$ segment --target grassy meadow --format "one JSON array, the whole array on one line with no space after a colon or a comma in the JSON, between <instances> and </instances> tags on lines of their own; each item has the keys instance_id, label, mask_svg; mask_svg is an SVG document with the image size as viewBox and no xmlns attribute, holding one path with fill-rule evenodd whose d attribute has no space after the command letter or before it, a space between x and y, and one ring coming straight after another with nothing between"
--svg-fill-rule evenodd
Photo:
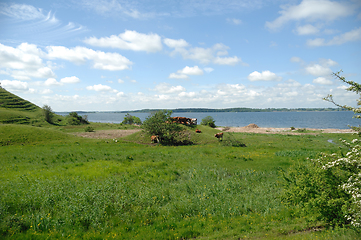
<instances>
[{"instance_id":1,"label":"grassy meadow","mask_svg":"<svg viewBox=\"0 0 361 240\"><path fill-rule=\"evenodd\" d=\"M317 157L320 152L347 152L339 144L339 138L352 139L350 134L289 135L236 133L225 135L224 141L231 138L244 143L248 147L237 147L227 146L212 136L217 130L202 126L196 126L202 130L202 134L196 134L190 131L190 137L194 144L186 146L164 146L151 144L147 135L141 132L119 139L88 139L72 136L69 132L84 131L84 126L37 127L28 125L0 124L0 193L0 238L6 239L199 239L358 239L359 233L349 228L325 228L323 222L309 221L297 207L289 207L283 204L281 196L283 186L282 175L292 164L303 161L308 157ZM91 124L96 130L126 128L116 124Z\"/></svg>"}]
</instances>

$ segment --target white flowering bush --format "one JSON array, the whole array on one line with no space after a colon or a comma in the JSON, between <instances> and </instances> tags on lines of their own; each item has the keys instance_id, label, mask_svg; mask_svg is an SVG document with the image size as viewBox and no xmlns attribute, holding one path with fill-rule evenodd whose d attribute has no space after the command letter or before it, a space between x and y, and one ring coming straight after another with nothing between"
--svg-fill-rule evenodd
<instances>
[{"instance_id":1,"label":"white flowering bush","mask_svg":"<svg viewBox=\"0 0 361 240\"><path fill-rule=\"evenodd\" d=\"M331 171L340 173L344 176L340 182L337 187L343 190L350 198L349 200L345 202L346 204L342 206L342 210L344 218L342 222L349 223L356 227L361 227L361 145L360 147L361 140L357 139L352 140L350 143L345 140L340 139L343 144L350 150L343 156L339 156L336 154L323 154L323 156L313 161L317 164L315 165L320 168L324 171Z\"/></svg>"},{"instance_id":2,"label":"white flowering bush","mask_svg":"<svg viewBox=\"0 0 361 240\"><path fill-rule=\"evenodd\" d=\"M285 189L283 195L285 202L299 207L300 211L305 213L310 220L322 220L329 224L335 226L350 225L361 228L361 140L356 138L350 142L340 139L342 144L348 149L346 154L342 153L338 153L329 154L321 153L319 157L305 163L299 163L291 167L286 175L284 173L285 185ZM337 73L333 73L336 78L351 86L346 90L361 94L361 85L353 81L348 81ZM353 111L355 114L355 118L360 118L361 108L355 108L347 106L342 106L335 103L331 94L324 99L340 107ZM361 130L360 126L355 126L351 129L358 131L358 135L361 136ZM357 105L361 105L361 98L357 100Z\"/></svg>"}]
</instances>

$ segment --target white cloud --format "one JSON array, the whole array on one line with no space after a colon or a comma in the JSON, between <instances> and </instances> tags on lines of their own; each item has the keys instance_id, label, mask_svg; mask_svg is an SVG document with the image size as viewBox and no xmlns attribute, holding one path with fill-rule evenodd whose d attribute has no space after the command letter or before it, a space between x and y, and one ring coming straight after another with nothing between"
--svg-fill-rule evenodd
<instances>
[{"instance_id":1,"label":"white cloud","mask_svg":"<svg viewBox=\"0 0 361 240\"><path fill-rule=\"evenodd\" d=\"M52 94L53 92L53 91L49 89L45 89L41 91L40 94L45 94L43 95L48 94Z\"/></svg>"},{"instance_id":2,"label":"white cloud","mask_svg":"<svg viewBox=\"0 0 361 240\"><path fill-rule=\"evenodd\" d=\"M61 79L60 82L61 83L67 83L72 84L81 82L79 81L81 80L77 77L73 76L71 77L66 77Z\"/></svg>"},{"instance_id":3,"label":"white cloud","mask_svg":"<svg viewBox=\"0 0 361 240\"><path fill-rule=\"evenodd\" d=\"M46 18L46 16L42 13L42 9L36 8L33 6L25 4L13 4L9 5L7 4L2 4L0 8L0 14L6 15L6 16L23 20L27 20L40 19Z\"/></svg>"},{"instance_id":4,"label":"white cloud","mask_svg":"<svg viewBox=\"0 0 361 240\"><path fill-rule=\"evenodd\" d=\"M99 92L113 92L117 93L118 91L113 89L109 86L100 84L96 84L98 85L88 86L87 85L86 89L91 91L91 90Z\"/></svg>"},{"instance_id":5,"label":"white cloud","mask_svg":"<svg viewBox=\"0 0 361 240\"><path fill-rule=\"evenodd\" d=\"M209 67L205 67L207 68L204 68L204 71L208 73L212 72L213 70L214 72L214 69Z\"/></svg>"},{"instance_id":6,"label":"white cloud","mask_svg":"<svg viewBox=\"0 0 361 240\"><path fill-rule=\"evenodd\" d=\"M189 77L187 75L183 74L171 73L169 76L170 79L188 79Z\"/></svg>"},{"instance_id":7,"label":"white cloud","mask_svg":"<svg viewBox=\"0 0 361 240\"><path fill-rule=\"evenodd\" d=\"M120 79L117 80L119 84L120 82L121 84L124 83L124 80Z\"/></svg>"},{"instance_id":8,"label":"white cloud","mask_svg":"<svg viewBox=\"0 0 361 240\"><path fill-rule=\"evenodd\" d=\"M319 64L315 63L312 63L305 67L305 72L314 76L331 76L332 72L333 71L329 68L338 64L338 63L330 59L320 59L319 62Z\"/></svg>"},{"instance_id":9,"label":"white cloud","mask_svg":"<svg viewBox=\"0 0 361 240\"><path fill-rule=\"evenodd\" d=\"M117 53L107 53L100 51L96 51L83 47L76 47L71 49L61 46L47 46L48 53L48 57L54 59L62 59L67 60L73 62L77 64L82 64L86 62L86 60L93 60L93 67L97 69L107 70L114 71L120 70L129 69L133 63L125 57Z\"/></svg>"},{"instance_id":10,"label":"white cloud","mask_svg":"<svg viewBox=\"0 0 361 240\"><path fill-rule=\"evenodd\" d=\"M54 78L49 78L43 83L47 86L54 86L63 85L63 83L59 82Z\"/></svg>"},{"instance_id":11,"label":"white cloud","mask_svg":"<svg viewBox=\"0 0 361 240\"><path fill-rule=\"evenodd\" d=\"M293 57L289 60L292 62L297 62L302 63L303 62L301 58L297 57Z\"/></svg>"},{"instance_id":12,"label":"white cloud","mask_svg":"<svg viewBox=\"0 0 361 240\"><path fill-rule=\"evenodd\" d=\"M29 90L29 87L27 82L18 81L16 80L1 80L1 86L6 89L12 91L25 91Z\"/></svg>"},{"instance_id":13,"label":"white cloud","mask_svg":"<svg viewBox=\"0 0 361 240\"><path fill-rule=\"evenodd\" d=\"M332 85L333 83L331 80L327 79L324 77L319 77L315 79L314 78L313 83L315 83L325 85Z\"/></svg>"},{"instance_id":14,"label":"white cloud","mask_svg":"<svg viewBox=\"0 0 361 240\"><path fill-rule=\"evenodd\" d=\"M179 85L177 86L171 86L170 84L166 83L161 83L157 85L156 85L154 89L154 91L156 91L162 94L169 94L173 93L182 92L186 90L185 88Z\"/></svg>"},{"instance_id":15,"label":"white cloud","mask_svg":"<svg viewBox=\"0 0 361 240\"><path fill-rule=\"evenodd\" d=\"M319 33L319 29L316 27L310 24L308 24L306 25L297 27L296 32L299 35L310 35Z\"/></svg>"},{"instance_id":16,"label":"white cloud","mask_svg":"<svg viewBox=\"0 0 361 240\"><path fill-rule=\"evenodd\" d=\"M186 66L186 67L182 69L177 71L177 73L171 73L169 76L169 78L174 79L187 79L188 77L188 75L202 75L204 74L202 68L201 70L198 66L190 67Z\"/></svg>"},{"instance_id":17,"label":"white cloud","mask_svg":"<svg viewBox=\"0 0 361 240\"><path fill-rule=\"evenodd\" d=\"M163 41L168 47L173 48L184 48L189 46L189 44L183 39L176 40L167 38L166 37Z\"/></svg>"},{"instance_id":18,"label":"white cloud","mask_svg":"<svg viewBox=\"0 0 361 240\"><path fill-rule=\"evenodd\" d=\"M132 80L129 82L133 83L137 83L137 81L136 80Z\"/></svg>"},{"instance_id":19,"label":"white cloud","mask_svg":"<svg viewBox=\"0 0 361 240\"><path fill-rule=\"evenodd\" d=\"M140 51L153 52L157 52L162 50L162 44L160 36L152 33L148 34L139 33L135 31L126 30L125 32L118 35L119 36L113 35L109 37L98 38L92 37L85 39L84 42L92 46L117 48L127 50Z\"/></svg>"},{"instance_id":20,"label":"white cloud","mask_svg":"<svg viewBox=\"0 0 361 240\"><path fill-rule=\"evenodd\" d=\"M307 45L310 46L314 47L323 46L340 45L348 42L359 41L361 41L361 27L358 28L345 33L338 36L336 36L332 39L328 41L327 41L323 38L318 38L311 40L310 38L307 42Z\"/></svg>"},{"instance_id":21,"label":"white cloud","mask_svg":"<svg viewBox=\"0 0 361 240\"><path fill-rule=\"evenodd\" d=\"M212 63L222 65L234 65L240 63L244 65L246 65L246 64L242 62L241 58L237 57L238 56L230 57L220 57L228 54L227 49L228 51L229 47L222 44L218 43L209 48L205 48L197 47L187 49L185 48L177 48L170 54L174 55L177 53L181 54L184 59L191 59L197 61L198 61L203 64L207 64Z\"/></svg>"},{"instance_id":22,"label":"white cloud","mask_svg":"<svg viewBox=\"0 0 361 240\"><path fill-rule=\"evenodd\" d=\"M295 21L306 20L310 22L321 21L331 21L341 17L349 16L349 15L353 14L354 10L351 6L343 3L334 1L326 0L304 0L298 5L287 5L281 6L282 10L279 12L281 16L271 22L266 22L266 28L273 30L278 30L290 21Z\"/></svg>"},{"instance_id":23,"label":"white cloud","mask_svg":"<svg viewBox=\"0 0 361 240\"><path fill-rule=\"evenodd\" d=\"M0 43L0 68L4 68L12 70L11 71L10 75L16 79L23 80L31 80L31 77L40 78L48 78L55 77L55 75L52 70L52 69L44 65L41 57L46 56L37 46L33 44L23 43L15 48L4 45Z\"/></svg>"},{"instance_id":24,"label":"white cloud","mask_svg":"<svg viewBox=\"0 0 361 240\"><path fill-rule=\"evenodd\" d=\"M189 75L203 75L203 70L201 70L198 66L190 67L187 66L181 70L178 70L177 73Z\"/></svg>"},{"instance_id":25,"label":"white cloud","mask_svg":"<svg viewBox=\"0 0 361 240\"><path fill-rule=\"evenodd\" d=\"M251 81L278 81L282 80L282 77L278 76L274 73L267 70L266 71L262 71L262 73L255 71L250 74L249 73L248 79Z\"/></svg>"},{"instance_id":26,"label":"white cloud","mask_svg":"<svg viewBox=\"0 0 361 240\"><path fill-rule=\"evenodd\" d=\"M221 65L234 65L242 61L241 60L241 59L236 56L232 57L216 57L213 61L213 63Z\"/></svg>"},{"instance_id":27,"label":"white cloud","mask_svg":"<svg viewBox=\"0 0 361 240\"><path fill-rule=\"evenodd\" d=\"M227 22L237 25L238 25L242 24L242 20L234 18L227 18L227 20L226 18Z\"/></svg>"}]
</instances>

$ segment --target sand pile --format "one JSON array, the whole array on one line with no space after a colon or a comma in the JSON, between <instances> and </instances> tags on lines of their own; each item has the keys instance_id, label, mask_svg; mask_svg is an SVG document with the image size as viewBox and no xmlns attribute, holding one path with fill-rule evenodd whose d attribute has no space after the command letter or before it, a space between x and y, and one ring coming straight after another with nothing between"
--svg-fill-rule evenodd
<instances>
[{"instance_id":1,"label":"sand pile","mask_svg":"<svg viewBox=\"0 0 361 240\"><path fill-rule=\"evenodd\" d=\"M253 123L251 124L250 124L244 127L250 129L259 128L259 126Z\"/></svg>"}]
</instances>

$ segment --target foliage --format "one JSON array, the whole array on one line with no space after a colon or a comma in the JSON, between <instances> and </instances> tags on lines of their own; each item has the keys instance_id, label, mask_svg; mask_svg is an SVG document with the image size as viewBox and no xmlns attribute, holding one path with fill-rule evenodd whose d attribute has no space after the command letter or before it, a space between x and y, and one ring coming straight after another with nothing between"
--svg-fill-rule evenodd
<instances>
[{"instance_id":1,"label":"foliage","mask_svg":"<svg viewBox=\"0 0 361 240\"><path fill-rule=\"evenodd\" d=\"M347 91L354 92L360 95L359 99L357 99L357 105L360 106L361 104L361 84L358 83L353 81L346 80L345 77L339 75L342 71L336 72L338 73L333 73L334 76L341 81L349 85L350 87L346 89ZM351 111L353 111L355 114L354 118L359 118L360 120L361 116L361 107L355 108L350 106L337 104L333 99L333 97L332 95L328 95L324 100L331 102L337 106L344 109ZM359 127L353 126L352 129L359 132L359 135L361 135L361 127Z\"/></svg>"},{"instance_id":2,"label":"foliage","mask_svg":"<svg viewBox=\"0 0 361 240\"><path fill-rule=\"evenodd\" d=\"M89 124L89 123L86 118L85 116L83 119L83 117L79 115L75 112L70 112L68 116L67 117L67 121L69 125L74 125Z\"/></svg>"},{"instance_id":3,"label":"foliage","mask_svg":"<svg viewBox=\"0 0 361 240\"><path fill-rule=\"evenodd\" d=\"M208 126L214 128L216 127L215 122L215 121L212 116L208 116L204 118L203 118L201 122L201 126L202 125Z\"/></svg>"},{"instance_id":4,"label":"foliage","mask_svg":"<svg viewBox=\"0 0 361 240\"><path fill-rule=\"evenodd\" d=\"M284 193L284 198L289 204L300 205L305 212L315 214L316 219L323 220L331 225L339 225L350 224L356 227L361 227L361 148L359 139L354 139L350 142L345 140L340 139L343 145L347 147L348 151L346 154L340 153L327 154L322 153L320 158L312 159L309 163L293 166L285 177L286 182L286 189ZM356 92L358 95L361 91L361 85L352 81L348 81L337 73L333 73L337 78L351 86L346 90ZM331 94L324 99L344 108L354 111L355 114L361 113L361 108L355 108L347 106L342 106L335 103ZM353 127L353 129L360 131L360 127ZM355 118L360 118L360 115L356 115ZM361 105L360 99L357 105Z\"/></svg>"},{"instance_id":5,"label":"foliage","mask_svg":"<svg viewBox=\"0 0 361 240\"><path fill-rule=\"evenodd\" d=\"M122 124L126 124L133 125L131 124L141 125L142 123L139 117L133 116L128 113L127 113L122 122Z\"/></svg>"},{"instance_id":6,"label":"foliage","mask_svg":"<svg viewBox=\"0 0 361 240\"><path fill-rule=\"evenodd\" d=\"M42 109L43 109L43 112L45 121L51 124L53 123L54 113L52 109L49 105L44 105Z\"/></svg>"},{"instance_id":7,"label":"foliage","mask_svg":"<svg viewBox=\"0 0 361 240\"><path fill-rule=\"evenodd\" d=\"M85 132L94 132L94 127L90 126L88 126L85 128Z\"/></svg>"},{"instance_id":8,"label":"foliage","mask_svg":"<svg viewBox=\"0 0 361 240\"><path fill-rule=\"evenodd\" d=\"M158 136L160 143L165 144L173 144L177 142L179 135L180 137L180 132L182 131L182 127L178 124L173 122L170 118L171 118L172 111L162 110L150 114L152 115L149 117L144 121L142 126L144 130L150 134L150 135L154 135Z\"/></svg>"}]
</instances>

